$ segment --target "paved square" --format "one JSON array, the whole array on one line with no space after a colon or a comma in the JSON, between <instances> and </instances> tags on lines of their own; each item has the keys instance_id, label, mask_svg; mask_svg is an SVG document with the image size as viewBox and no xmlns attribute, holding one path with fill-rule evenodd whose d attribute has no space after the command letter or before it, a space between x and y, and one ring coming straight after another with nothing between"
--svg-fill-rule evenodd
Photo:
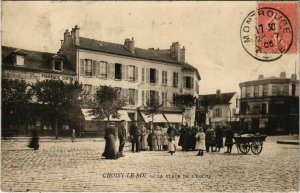
<instances>
[{"instance_id":1,"label":"paved square","mask_svg":"<svg viewBox=\"0 0 300 193\"><path fill-rule=\"evenodd\" d=\"M126 152L126 156L117 160L110 160L100 159L104 148L104 141L93 141L93 139L78 140L75 144L67 140L54 142L46 141L40 143L40 150L36 151L27 148L28 141L2 141L2 162L1 173L2 191L108 191L212 191L294 191L299 191L298 183L299 179L299 146L278 144L273 140L268 139L264 144L262 153L258 155L238 155L234 145L232 156L221 153L206 153L203 157L195 156L197 152L186 152L178 151L172 156L163 151L134 153Z\"/></svg>"}]
</instances>

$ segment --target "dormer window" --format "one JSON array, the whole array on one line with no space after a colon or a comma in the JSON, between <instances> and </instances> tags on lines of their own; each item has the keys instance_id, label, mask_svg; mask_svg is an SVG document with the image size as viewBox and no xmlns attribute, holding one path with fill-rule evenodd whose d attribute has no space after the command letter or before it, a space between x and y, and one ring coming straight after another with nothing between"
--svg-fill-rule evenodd
<instances>
[{"instance_id":1,"label":"dormer window","mask_svg":"<svg viewBox=\"0 0 300 193\"><path fill-rule=\"evenodd\" d=\"M63 69L63 61L61 60L54 60L53 69L53 70L58 71L62 71Z\"/></svg>"},{"instance_id":2,"label":"dormer window","mask_svg":"<svg viewBox=\"0 0 300 193\"><path fill-rule=\"evenodd\" d=\"M24 66L24 56L22 55L17 55L15 56L16 58L16 65L19 66Z\"/></svg>"},{"instance_id":3,"label":"dormer window","mask_svg":"<svg viewBox=\"0 0 300 193\"><path fill-rule=\"evenodd\" d=\"M16 49L13 53L14 59L14 64L17 66L25 66L25 56L28 54L23 51L18 49L17 51Z\"/></svg>"}]
</instances>

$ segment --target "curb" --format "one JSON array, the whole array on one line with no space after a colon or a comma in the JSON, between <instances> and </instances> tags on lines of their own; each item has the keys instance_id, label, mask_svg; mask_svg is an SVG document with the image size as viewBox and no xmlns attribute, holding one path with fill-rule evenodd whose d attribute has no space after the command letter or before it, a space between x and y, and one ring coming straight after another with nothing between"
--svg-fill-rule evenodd
<instances>
[{"instance_id":1,"label":"curb","mask_svg":"<svg viewBox=\"0 0 300 193\"><path fill-rule=\"evenodd\" d=\"M277 144L286 144L295 145L299 145L299 141L277 141Z\"/></svg>"}]
</instances>

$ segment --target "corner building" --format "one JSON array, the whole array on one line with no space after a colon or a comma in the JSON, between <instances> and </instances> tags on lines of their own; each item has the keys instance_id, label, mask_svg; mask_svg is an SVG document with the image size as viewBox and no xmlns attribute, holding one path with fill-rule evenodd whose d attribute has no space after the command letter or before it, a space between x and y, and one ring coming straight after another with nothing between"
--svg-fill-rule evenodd
<instances>
[{"instance_id":1,"label":"corner building","mask_svg":"<svg viewBox=\"0 0 300 193\"><path fill-rule=\"evenodd\" d=\"M71 63L77 74L77 79L84 85L87 95L86 100L93 100L93 95L98 87L103 86L111 86L121 89L121 95L127 99L124 109L128 115L130 121L139 119L139 115L145 122L145 117L143 117L143 106L151 95L158 98L161 104L163 104L165 113L162 117L166 120L158 120L155 122L173 122L177 123L181 122L182 113L176 108L172 106L173 95L178 94L190 94L197 97L199 93L199 87L200 75L197 69L185 61L185 48L180 46L178 42L172 43L169 49L155 49L151 48L147 49L136 48L134 39L125 39L124 44L119 44L107 42L81 37L79 27L75 26L70 33L67 29L64 34L64 38L59 53L66 56ZM193 125L195 120L195 108L191 108L184 116L186 121L189 125ZM86 120L85 130L99 126L94 122L86 122L92 120L83 112ZM172 114L172 120L167 120L167 113Z\"/></svg>"}]
</instances>

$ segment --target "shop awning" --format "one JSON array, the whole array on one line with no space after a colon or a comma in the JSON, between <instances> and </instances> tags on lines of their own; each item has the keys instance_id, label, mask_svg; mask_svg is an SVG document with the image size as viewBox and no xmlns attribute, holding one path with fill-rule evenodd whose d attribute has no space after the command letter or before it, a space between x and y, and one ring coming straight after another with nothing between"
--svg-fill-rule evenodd
<instances>
[{"instance_id":1,"label":"shop awning","mask_svg":"<svg viewBox=\"0 0 300 193\"><path fill-rule=\"evenodd\" d=\"M81 109L82 112L86 121L107 121L107 118L101 120L96 118L95 116L88 112L92 109ZM123 120L127 121L131 121L131 120L128 115L127 111L123 110L119 110L118 112L120 115L120 117L118 118L112 118L114 117L110 116L110 121L119 121Z\"/></svg>"},{"instance_id":2,"label":"shop awning","mask_svg":"<svg viewBox=\"0 0 300 193\"><path fill-rule=\"evenodd\" d=\"M153 123L166 123L167 121L162 114L155 114L153 117ZM141 113L143 117L145 122L148 123L151 121L152 121L152 115L147 115L143 113Z\"/></svg>"},{"instance_id":3,"label":"shop awning","mask_svg":"<svg viewBox=\"0 0 300 193\"><path fill-rule=\"evenodd\" d=\"M173 123L181 123L182 121L182 116L183 118L183 123L185 123L185 118L181 115L183 114L164 114L168 122Z\"/></svg>"}]
</instances>

